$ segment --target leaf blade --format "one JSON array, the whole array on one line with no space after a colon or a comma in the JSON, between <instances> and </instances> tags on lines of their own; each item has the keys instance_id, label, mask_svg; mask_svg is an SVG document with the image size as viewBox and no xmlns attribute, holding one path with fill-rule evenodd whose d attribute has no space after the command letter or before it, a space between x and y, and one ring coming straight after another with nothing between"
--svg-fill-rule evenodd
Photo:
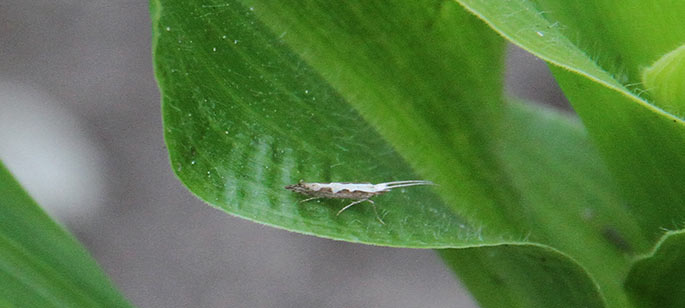
<instances>
[{"instance_id":1,"label":"leaf blade","mask_svg":"<svg viewBox=\"0 0 685 308\"><path fill-rule=\"evenodd\" d=\"M234 2L204 6L169 1L167 10L193 13L172 18L174 13L162 14L155 27L158 37L156 52L157 76L162 90L167 142L175 171L184 183L204 200L232 214L303 233L366 244L421 248L462 247L527 239L553 245L572 256L591 271L609 299L621 307L627 300L616 277L628 270L623 253L605 234L613 234L635 248L641 245L641 236L614 196L610 181L598 159L573 161L580 166L586 166L592 180L584 185L583 174L570 168L564 169L581 183L569 190L562 179L551 177L563 163L556 156L564 151L544 149L542 156L549 162L541 171L525 161L528 153L537 151L533 140L548 141L572 136L562 150L583 152L582 157L595 157L578 126L568 126L565 120L544 121L549 113L537 112L511 117L517 107L501 104L499 64L474 62L472 66L459 66L474 87L455 90L454 97L461 97L466 116L451 109L434 108L449 103L429 92L422 101L406 96L427 91L404 91L429 86L427 81L415 86L405 76L435 73L435 69L422 70L422 62L411 55L397 55L406 50L400 31L389 31L397 22L359 29L360 20L376 20L356 15L376 11L350 8L352 17L333 18L324 14L346 11L327 9L328 1L303 2L289 9L280 7L283 3L250 2L255 11ZM387 224L380 229L370 209L358 208L334 218L335 210L318 205L301 205L280 186L298 181L382 181L418 178L413 170L450 182L449 189L441 182L436 196L424 195L415 199L385 199L395 217L383 217ZM458 52L478 54L483 48L488 56L497 57L502 50L491 51L502 43L474 19L452 4L432 11L432 16L446 16L438 33L454 28L454 20L464 22L460 30L472 25L487 44ZM340 21L342 27L327 29L337 34L329 37L320 32L300 34L311 26L292 25L306 9L314 10L313 24L323 25L326 20ZM463 141L449 129L441 130L431 126L430 111L445 118L457 114L452 128L465 125ZM411 146L425 142L417 132L430 130L424 139L450 139L435 157ZM402 112L402 108L423 110L416 121L401 126L378 110ZM351 44L369 28L384 29L383 44ZM378 64L366 62L383 47L391 46L392 60ZM558 200L554 190L537 189L526 177L530 176L548 187L566 192L569 200ZM604 195L590 202L572 196L594 195L586 187L598 186ZM469 160L473 153L488 153L488 159ZM489 188L501 186L494 204ZM586 207L599 214L583 219ZM397 100L407 103L401 108L390 108ZM247 150L230 153L239 146L261 154L252 154ZM360 48L360 57L344 57ZM507 132L524 132L519 140ZM489 106L482 110L468 110L479 107L479 101ZM291 151L286 157L277 157L280 150ZM221 135L229 124L233 126L226 137ZM336 47L333 52L324 52L329 43ZM621 224L611 225L614 217L620 217ZM225 35L229 36L227 44L219 44ZM477 193L463 187L478 186ZM446 65L439 61L424 67ZM558 232L559 223L569 232ZM221 196L229 190L232 200ZM459 73L447 68L448 76ZM419 217L413 225L404 222ZM543 128L554 133L541 135ZM562 209L559 215L550 204ZM483 83L473 76L484 76ZM464 160L464 167L454 162ZM498 206L488 210L488 203ZM402 134L391 132L403 128ZM345 43L332 42L332 37Z\"/></svg>"},{"instance_id":2,"label":"leaf blade","mask_svg":"<svg viewBox=\"0 0 685 308\"><path fill-rule=\"evenodd\" d=\"M639 97L631 92L595 61L586 55L593 53L577 46L561 31L552 26L561 21L545 19L543 12L531 1L514 1L501 6L493 2L459 0L461 4L489 24L493 29L513 42L553 65L552 70L576 111L583 121L618 183L624 201L640 222L645 234L653 240L657 237L662 227L671 227L674 220L682 221L685 204L685 191L681 189L685 183L681 174L685 173L685 158L681 155L685 141L685 120L667 112L658 106Z\"/></svg>"},{"instance_id":3,"label":"leaf blade","mask_svg":"<svg viewBox=\"0 0 685 308\"><path fill-rule=\"evenodd\" d=\"M486 246L463 249L439 250L443 259L459 276L483 307L606 307L605 302L597 287L585 270L567 256L549 247L530 244L509 243L495 246Z\"/></svg>"},{"instance_id":4,"label":"leaf blade","mask_svg":"<svg viewBox=\"0 0 685 308\"><path fill-rule=\"evenodd\" d=\"M377 223L370 207L351 209L336 217L335 213L345 203L328 201L297 204L302 199L282 187L302 179L314 182L346 181L377 182L418 178L405 161L333 90L306 64L293 55L274 37L262 34L269 32L250 22L236 24L230 29L214 29L205 39L215 41L230 33L234 34L217 51L218 55L208 63L176 63L213 56L213 47L203 50L193 50L198 56L174 56L189 50L176 47L190 41L204 39L205 30L188 33L174 33L181 25L165 21L163 12L156 28L160 36L156 45L157 78L162 86L167 145L175 173L198 197L235 215L291 230L338 239L394 246L394 238L401 234L409 247L437 247L469 241L479 236L478 231L452 212L429 188L413 188L405 193L397 191L381 197L394 207L386 211L380 201L378 206L387 225ZM215 17L223 21L241 17L249 10L232 11L222 7ZM199 82L180 87L169 86L177 82L185 83L185 73L174 74L175 67L184 67L191 78L198 78ZM167 6L179 5L178 11L202 10L203 6L189 7L169 2ZM242 48L263 53L248 58ZM235 59L228 68L217 64L226 59ZM243 206L250 203L270 205L270 208ZM183 21L204 22L201 18L193 20L184 17ZM205 29L201 26L188 26L192 29ZM216 98L227 98L233 105ZM289 76L301 76L296 82ZM423 210L415 205L424 203ZM395 212L403 216L393 218ZM252 111L250 104L258 106Z\"/></svg>"},{"instance_id":5,"label":"leaf blade","mask_svg":"<svg viewBox=\"0 0 685 308\"><path fill-rule=\"evenodd\" d=\"M685 232L680 231L671 231L665 234L650 253L634 261L630 271L625 281L625 286L634 301L642 307L681 307L685 302L685 285L682 279L684 273L685 263Z\"/></svg>"},{"instance_id":6,"label":"leaf blade","mask_svg":"<svg viewBox=\"0 0 685 308\"><path fill-rule=\"evenodd\" d=\"M0 162L0 209L0 281L0 301L19 307L47 307L82 306L105 307L131 307L129 303L118 293L107 277L79 243L45 214L19 185L6 168Z\"/></svg>"}]
</instances>

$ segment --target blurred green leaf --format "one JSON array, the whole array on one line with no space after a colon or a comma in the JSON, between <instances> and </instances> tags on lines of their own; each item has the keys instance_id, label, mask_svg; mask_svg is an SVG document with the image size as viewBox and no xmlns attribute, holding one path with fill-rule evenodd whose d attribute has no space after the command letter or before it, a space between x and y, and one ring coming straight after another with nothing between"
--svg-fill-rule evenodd
<instances>
[{"instance_id":1,"label":"blurred green leaf","mask_svg":"<svg viewBox=\"0 0 685 308\"><path fill-rule=\"evenodd\" d=\"M637 86L641 81L641 70L650 65L665 54L680 46L685 40L685 21L682 17L685 12L685 2L677 0L653 1L625 0L576 1L550 0L532 0L522 6L533 10L523 14L531 13L536 14L548 21L549 28L559 32L576 47L584 52L595 64L611 74L618 81L629 88ZM514 4L515 9L523 8Z\"/></svg>"},{"instance_id":2,"label":"blurred green leaf","mask_svg":"<svg viewBox=\"0 0 685 308\"><path fill-rule=\"evenodd\" d=\"M621 78L621 70L593 58L611 57L623 65L631 65L629 76L638 75L638 65L648 65L662 55L682 44L684 32L680 25L684 19L674 16L683 11L682 3L672 6L632 2L630 9L620 8L625 2L603 1L598 6L606 7L599 16L590 9L580 9L584 4L570 6L568 12L560 13L566 9L566 2L546 1L518 1L496 2L469 0L458 1L506 38L550 63L555 76L594 140L619 185L624 202L642 226L646 235L653 239L659 236L662 227L670 227L685 219L685 157L685 123L683 119L632 93L619 81L635 79L639 77ZM651 23L661 18L657 24L660 31L674 31L658 38L653 46L636 48L637 41L650 36L646 34L641 36L624 29ZM604 31L597 31L599 25L607 28L612 41L624 41L626 45L618 44L612 48L596 47L592 43L604 39ZM625 24L603 18L615 13L607 8L616 8ZM658 5L659 11L645 13ZM640 60L623 61L626 57ZM638 58L636 53L645 53ZM587 37L589 43L581 41Z\"/></svg>"},{"instance_id":3,"label":"blurred green leaf","mask_svg":"<svg viewBox=\"0 0 685 308\"><path fill-rule=\"evenodd\" d=\"M548 247L531 245L520 245L512 243L498 246L483 246L474 248L439 250L447 264L451 266L477 299L482 307L500 307L517 308L540 307L550 308L557 307L563 308L578 307L605 307L605 303L594 283L577 264L568 261L568 257Z\"/></svg>"},{"instance_id":4,"label":"blurred green leaf","mask_svg":"<svg viewBox=\"0 0 685 308\"><path fill-rule=\"evenodd\" d=\"M685 115L685 44L666 54L650 66L644 69L642 77L644 86L650 93L656 102L666 110L673 113L681 116Z\"/></svg>"},{"instance_id":5,"label":"blurred green leaf","mask_svg":"<svg viewBox=\"0 0 685 308\"><path fill-rule=\"evenodd\" d=\"M628 215L615 193L611 178L603 167L599 157L583 129L575 121L540 107L514 108L522 105L512 104L504 120L507 125L503 131L501 148L498 152L507 167L507 172L521 193L521 199L530 211L529 219L536 225L530 232L547 235L541 241L571 256L584 267L598 284L610 307L629 307L621 282L629 267L627 256L646 245L646 241L634 219ZM468 259L461 264L451 265L456 268L469 268ZM453 258L451 262L460 262L461 258ZM521 275L521 281L526 280L526 275ZM482 279L487 280L487 274ZM489 269L493 271L502 269Z\"/></svg>"},{"instance_id":6,"label":"blurred green leaf","mask_svg":"<svg viewBox=\"0 0 685 308\"><path fill-rule=\"evenodd\" d=\"M657 307L661 308L674 307L685 307L685 262L685 230L667 232L650 254L637 260L632 267L626 281L626 287L629 293L640 307Z\"/></svg>"},{"instance_id":7,"label":"blurred green leaf","mask_svg":"<svg viewBox=\"0 0 685 308\"><path fill-rule=\"evenodd\" d=\"M19 185L4 166L0 162L0 306L5 307L131 307L127 301L120 295L96 263L79 243L67 232L48 217Z\"/></svg>"}]
</instances>

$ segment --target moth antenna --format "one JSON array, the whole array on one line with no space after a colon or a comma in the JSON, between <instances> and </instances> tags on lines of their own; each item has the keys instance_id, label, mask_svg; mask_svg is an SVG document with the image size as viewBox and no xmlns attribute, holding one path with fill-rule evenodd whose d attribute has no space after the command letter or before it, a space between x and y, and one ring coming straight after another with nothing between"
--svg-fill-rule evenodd
<instances>
[{"instance_id":1,"label":"moth antenna","mask_svg":"<svg viewBox=\"0 0 685 308\"><path fill-rule=\"evenodd\" d=\"M390 189L395 188L412 186L425 185L437 185L430 181L420 180L409 180L407 181L398 181L383 183L378 184L378 185L382 185L387 188Z\"/></svg>"},{"instance_id":2,"label":"moth antenna","mask_svg":"<svg viewBox=\"0 0 685 308\"><path fill-rule=\"evenodd\" d=\"M425 180L406 180L402 181L396 181L381 183L390 185L395 184L401 184L416 183L420 183L428 185L434 184L433 182Z\"/></svg>"}]
</instances>

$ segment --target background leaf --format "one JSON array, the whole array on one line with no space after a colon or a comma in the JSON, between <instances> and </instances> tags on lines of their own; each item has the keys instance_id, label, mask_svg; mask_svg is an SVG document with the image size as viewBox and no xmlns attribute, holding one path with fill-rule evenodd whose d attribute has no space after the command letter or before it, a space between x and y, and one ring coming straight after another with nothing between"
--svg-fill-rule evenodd
<instances>
[{"instance_id":1,"label":"background leaf","mask_svg":"<svg viewBox=\"0 0 685 308\"><path fill-rule=\"evenodd\" d=\"M680 230L669 232L665 235L650 254L636 261L632 267L626 281L626 287L633 299L643 307L683 307L685 304L685 282L683 278L685 274L685 231Z\"/></svg>"},{"instance_id":2,"label":"background leaf","mask_svg":"<svg viewBox=\"0 0 685 308\"><path fill-rule=\"evenodd\" d=\"M657 1L648 1L630 0L624 1L610 0L573 2L554 0L537 0L529 2L537 14L549 22L550 27L560 32L576 47L584 52L600 67L611 74L615 79L628 87L645 88L636 86L642 81L641 70L650 65L662 56L680 46L685 39L685 20L681 18L685 8L685 2L675 0Z\"/></svg>"},{"instance_id":3,"label":"background leaf","mask_svg":"<svg viewBox=\"0 0 685 308\"><path fill-rule=\"evenodd\" d=\"M445 260L458 274L483 307L605 307L603 300L594 284L577 264L570 262L558 252L546 247L510 244L497 246L484 246L476 248L441 250L441 254Z\"/></svg>"},{"instance_id":4,"label":"background leaf","mask_svg":"<svg viewBox=\"0 0 685 308\"><path fill-rule=\"evenodd\" d=\"M5 167L0 162L0 238L0 301L3 307L130 307L126 300L118 293L107 277L85 250L72 236L54 222L42 211L13 178Z\"/></svg>"},{"instance_id":5,"label":"background leaf","mask_svg":"<svg viewBox=\"0 0 685 308\"><path fill-rule=\"evenodd\" d=\"M522 200L534 215L529 218L537 225L530 233L545 234L544 243L564 252L579 262L599 285L609 307L630 307L620 283L630 267L626 256L633 254L636 247L645 246L645 241L636 223L624 210L613 189L610 176L602 166L601 161L583 129L574 121L555 112L539 107L512 103L503 121L506 125L498 153L507 167L507 171L521 195ZM506 275L510 281L518 281L521 287L531 282L525 271L505 270L510 265L494 266L501 263L493 262L493 268L483 268L471 263L473 259L463 257L463 252L444 252L443 256L453 253L458 256L446 258L446 262L462 276L461 271L468 271L468 278L462 279L482 302L507 302L524 290L513 288L512 293L487 291L485 286L491 282L491 275ZM490 258L485 252L475 252L473 258L484 262ZM522 300L519 304L523 307L538 299L532 294L530 299ZM478 277L474 276L473 267L479 268L482 275ZM560 291L559 298L569 296L568 291ZM509 303L491 307L508 307ZM547 266L542 262L541 268Z\"/></svg>"},{"instance_id":6,"label":"background leaf","mask_svg":"<svg viewBox=\"0 0 685 308\"><path fill-rule=\"evenodd\" d=\"M640 50L648 55L632 62L625 62L631 65L629 75L636 75L640 63L656 60L661 53L665 53L681 44L683 36L682 30L676 30L675 36L667 35L661 39L668 40L648 48L632 49L637 40L647 36L637 36L624 28L618 29L620 24L602 19L610 13L599 16L586 10L557 13L563 10L555 1L510 1L506 3L464 0L459 2L490 25L495 30L516 44L554 65L552 69L559 83L593 138L619 185L624 202L640 222L646 234L653 240L658 236L662 227L671 226L685 217L685 180L682 176L685 172L685 123L682 119L635 95L617 80L617 69L608 70L604 61L596 61L587 55L597 58L623 59L627 57L637 57L634 53ZM621 9L620 20L626 21L630 27L651 22L659 16L673 16L668 5L661 7L657 13L640 13L648 10L647 4L635 4L629 9ZM597 27L582 26L589 24L600 24L609 28L610 35L619 40L635 42L610 49L584 45L577 46L575 42L586 37L592 42L599 40ZM667 17L665 26L658 27L663 31L682 22ZM613 1L605 1L597 6L612 7L625 4ZM627 22L628 18L648 15L647 19ZM544 10L545 6L555 7L553 15Z\"/></svg>"},{"instance_id":7,"label":"background leaf","mask_svg":"<svg viewBox=\"0 0 685 308\"><path fill-rule=\"evenodd\" d=\"M645 68L642 75L644 86L650 93L656 102L661 104L664 109L682 117L685 113L685 44L668 53L655 62L650 67Z\"/></svg>"}]
</instances>

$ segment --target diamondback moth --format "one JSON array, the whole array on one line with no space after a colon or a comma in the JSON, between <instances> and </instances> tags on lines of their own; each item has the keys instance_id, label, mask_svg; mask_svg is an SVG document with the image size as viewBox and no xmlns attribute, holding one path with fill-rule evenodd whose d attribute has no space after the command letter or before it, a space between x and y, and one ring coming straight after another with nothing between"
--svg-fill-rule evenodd
<instances>
[{"instance_id":1,"label":"diamondback moth","mask_svg":"<svg viewBox=\"0 0 685 308\"><path fill-rule=\"evenodd\" d=\"M344 211L354 205L367 201L371 203L377 219L384 225L383 221L379 216L375 204L370 198L390 191L395 188L422 185L434 185L432 182L423 180L414 180L387 182L378 184L364 183L310 183L300 180L297 184L285 186L286 189L311 197L299 202L305 202L322 198L331 199L348 199L357 200L347 205L337 212L336 216L341 214Z\"/></svg>"}]
</instances>

